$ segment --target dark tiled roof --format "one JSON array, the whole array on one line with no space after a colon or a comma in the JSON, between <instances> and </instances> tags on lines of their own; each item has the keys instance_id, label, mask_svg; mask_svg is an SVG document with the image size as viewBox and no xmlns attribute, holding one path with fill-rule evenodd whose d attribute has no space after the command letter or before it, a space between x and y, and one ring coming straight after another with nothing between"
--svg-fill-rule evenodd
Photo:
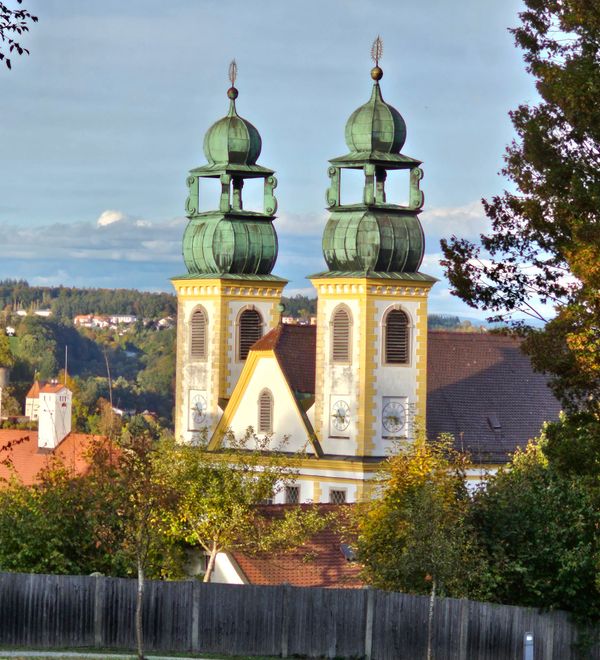
<instances>
[{"instance_id":1,"label":"dark tiled roof","mask_svg":"<svg viewBox=\"0 0 600 660\"><path fill-rule=\"evenodd\" d=\"M315 388L316 333L316 326L304 325L280 324L263 337L252 346L252 350L274 350L292 390L296 393L314 394Z\"/></svg>"},{"instance_id":2,"label":"dark tiled roof","mask_svg":"<svg viewBox=\"0 0 600 660\"><path fill-rule=\"evenodd\" d=\"M501 335L446 332L429 332L428 345L428 382L427 423L428 437L433 438L442 433L452 433L457 447L469 451L473 460L479 463L504 463L517 446L524 446L528 440L538 435L543 422L557 419L561 407L548 387L546 377L533 371L528 357L520 351L518 340Z\"/></svg>"},{"instance_id":3,"label":"dark tiled roof","mask_svg":"<svg viewBox=\"0 0 600 660\"><path fill-rule=\"evenodd\" d=\"M342 540L339 533L330 527L316 534L303 545L291 551L256 555L250 555L235 551L231 553L249 583L261 585L277 585L286 583L293 586L312 587L357 588L363 586L363 582L359 579L360 565L355 562L348 561L343 554L341 548ZM286 509L286 505L272 505L264 508L263 513L273 517L281 517ZM343 510L344 506L320 504L319 508L324 514Z\"/></svg>"}]
</instances>

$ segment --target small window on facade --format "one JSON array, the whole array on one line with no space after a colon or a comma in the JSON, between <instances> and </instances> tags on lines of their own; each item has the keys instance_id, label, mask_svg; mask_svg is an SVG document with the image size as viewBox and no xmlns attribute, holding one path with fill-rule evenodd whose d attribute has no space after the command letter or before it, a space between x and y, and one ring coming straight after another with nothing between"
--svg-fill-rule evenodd
<instances>
[{"instance_id":1,"label":"small window on facade","mask_svg":"<svg viewBox=\"0 0 600 660\"><path fill-rule=\"evenodd\" d=\"M272 433L273 429L273 398L272 393L268 390L263 390L259 396L258 409L258 421L257 428L259 433Z\"/></svg>"},{"instance_id":2,"label":"small window on facade","mask_svg":"<svg viewBox=\"0 0 600 660\"><path fill-rule=\"evenodd\" d=\"M199 360L206 359L207 355L206 346L206 329L207 321L205 312L201 309L198 309L192 314L190 326L191 331L190 348L190 358Z\"/></svg>"},{"instance_id":3,"label":"small window on facade","mask_svg":"<svg viewBox=\"0 0 600 660\"><path fill-rule=\"evenodd\" d=\"M409 321L405 311L394 309L387 314L385 322L384 338L384 362L390 364L408 364L409 360Z\"/></svg>"},{"instance_id":4,"label":"small window on facade","mask_svg":"<svg viewBox=\"0 0 600 660\"><path fill-rule=\"evenodd\" d=\"M300 500L300 486L285 486L285 504L298 504Z\"/></svg>"},{"instance_id":5,"label":"small window on facade","mask_svg":"<svg viewBox=\"0 0 600 660\"><path fill-rule=\"evenodd\" d=\"M342 307L337 309L334 313L332 321L332 358L333 362L350 362L350 325L351 327L349 311Z\"/></svg>"},{"instance_id":6,"label":"small window on facade","mask_svg":"<svg viewBox=\"0 0 600 660\"><path fill-rule=\"evenodd\" d=\"M242 311L239 319L238 352L238 360L246 360L250 349L253 344L261 338L262 334L262 318L258 311L250 309Z\"/></svg>"},{"instance_id":7,"label":"small window on facade","mask_svg":"<svg viewBox=\"0 0 600 660\"><path fill-rule=\"evenodd\" d=\"M331 504L342 504L346 503L346 491L341 489L340 490L332 489L330 491L330 495L329 499Z\"/></svg>"}]
</instances>

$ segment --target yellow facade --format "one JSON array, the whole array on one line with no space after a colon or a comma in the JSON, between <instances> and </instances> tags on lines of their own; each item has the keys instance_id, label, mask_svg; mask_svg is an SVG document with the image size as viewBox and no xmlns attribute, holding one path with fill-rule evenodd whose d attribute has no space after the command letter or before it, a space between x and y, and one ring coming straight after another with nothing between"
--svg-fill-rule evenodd
<instances>
[{"instance_id":1,"label":"yellow facade","mask_svg":"<svg viewBox=\"0 0 600 660\"><path fill-rule=\"evenodd\" d=\"M427 363L427 298L434 281L422 281L368 277L319 277L311 280L318 293L316 371L315 430L326 454L330 453L326 439L329 413L329 396L335 388L335 378L332 374L329 338L332 313L339 303L354 311L352 335L352 364L346 369L352 373L353 391L349 392L350 407L356 421L352 456L382 456L381 443L376 443L381 423L381 399L386 392L384 383L395 375L404 377L415 423L424 429L426 422ZM411 320L411 357L409 371L403 366L383 367L382 362L382 319L387 308L398 304L406 310Z\"/></svg>"},{"instance_id":2,"label":"yellow facade","mask_svg":"<svg viewBox=\"0 0 600 660\"><path fill-rule=\"evenodd\" d=\"M225 277L205 278L172 278L178 301L175 415L175 435L178 440L190 441L189 422L189 400L188 392L195 388L206 393L208 419L207 430L210 437L222 413L221 404L230 397L244 364L236 359L236 322L238 314L245 308L252 307L259 311L263 320L263 335L279 323L278 307L285 284L285 280L255 280L250 277L231 279ZM191 314L197 307L203 307L208 317L208 350L205 362L194 370L189 360L189 326Z\"/></svg>"}]
</instances>

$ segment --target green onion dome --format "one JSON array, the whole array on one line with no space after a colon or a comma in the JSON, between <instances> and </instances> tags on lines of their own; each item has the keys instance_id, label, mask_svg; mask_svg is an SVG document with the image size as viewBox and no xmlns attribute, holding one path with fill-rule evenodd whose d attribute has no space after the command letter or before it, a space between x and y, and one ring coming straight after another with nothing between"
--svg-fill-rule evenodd
<instances>
[{"instance_id":1,"label":"green onion dome","mask_svg":"<svg viewBox=\"0 0 600 660\"><path fill-rule=\"evenodd\" d=\"M340 208L332 212L325 229L323 237L323 252L327 265L331 271L417 272L422 262L424 251L424 237L422 228L417 216L413 212L401 213L379 209L369 210L344 210Z\"/></svg>"},{"instance_id":2,"label":"green onion dome","mask_svg":"<svg viewBox=\"0 0 600 660\"><path fill-rule=\"evenodd\" d=\"M238 94L236 87L232 87L227 91L230 99L230 107L227 115L213 124L208 130L205 136L203 147L206 158L212 164L254 165L261 152L262 142L258 130L248 121L240 117L237 113L235 103Z\"/></svg>"},{"instance_id":3,"label":"green onion dome","mask_svg":"<svg viewBox=\"0 0 600 660\"><path fill-rule=\"evenodd\" d=\"M370 100L353 112L347 122L345 130L345 139L349 149L353 152L372 152L377 151L387 153L399 153L406 141L406 123L398 111L383 100L378 80L376 79Z\"/></svg>"},{"instance_id":4,"label":"green onion dome","mask_svg":"<svg viewBox=\"0 0 600 660\"><path fill-rule=\"evenodd\" d=\"M278 250L277 236L272 222L261 218L248 218L238 219L229 217L223 214L215 215L196 216L190 220L185 230L183 240L183 258L189 273L242 274L270 274L274 266Z\"/></svg>"}]
</instances>

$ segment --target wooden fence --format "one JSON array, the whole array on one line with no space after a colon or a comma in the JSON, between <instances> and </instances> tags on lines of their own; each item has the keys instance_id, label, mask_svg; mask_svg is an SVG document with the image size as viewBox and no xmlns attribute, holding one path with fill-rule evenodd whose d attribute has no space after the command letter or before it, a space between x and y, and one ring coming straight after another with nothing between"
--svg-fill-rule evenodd
<instances>
[{"instance_id":1,"label":"wooden fence","mask_svg":"<svg viewBox=\"0 0 600 660\"><path fill-rule=\"evenodd\" d=\"M339 658L405 659L414 660L426 657L428 598L366 589L332 589L204 584L196 582L152 582L147 583L144 604L144 632L146 649L155 651ZM135 645L134 613L136 585L134 580L100 577L77 577L0 573L0 647L16 647L134 649ZM434 622L434 660L523 660L523 633L533 632L536 660L566 660L579 657L575 650L577 631L564 612L540 613L532 609L495 605L465 600L439 599L436 603ZM584 656L600 660L600 644Z\"/></svg>"}]
</instances>

